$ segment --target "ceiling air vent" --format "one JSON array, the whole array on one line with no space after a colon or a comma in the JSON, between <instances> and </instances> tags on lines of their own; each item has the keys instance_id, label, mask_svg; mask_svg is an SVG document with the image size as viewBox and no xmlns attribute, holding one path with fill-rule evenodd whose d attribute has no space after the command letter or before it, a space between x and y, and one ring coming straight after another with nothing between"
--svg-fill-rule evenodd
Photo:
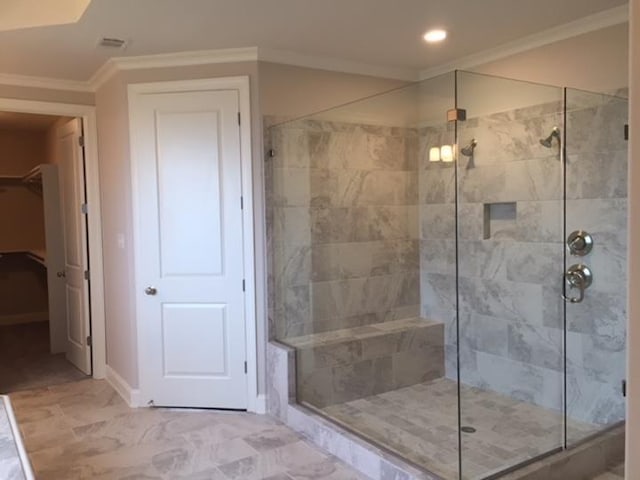
<instances>
[{"instance_id":1,"label":"ceiling air vent","mask_svg":"<svg viewBox=\"0 0 640 480\"><path fill-rule=\"evenodd\" d=\"M102 47L122 49L126 46L126 41L118 38L104 37L99 40L98 45Z\"/></svg>"}]
</instances>

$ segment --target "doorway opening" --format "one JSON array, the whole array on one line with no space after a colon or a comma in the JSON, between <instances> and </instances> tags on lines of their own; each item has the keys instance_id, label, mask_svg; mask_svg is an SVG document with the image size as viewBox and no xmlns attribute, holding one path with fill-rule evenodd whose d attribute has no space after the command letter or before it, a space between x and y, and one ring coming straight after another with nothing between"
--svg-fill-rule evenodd
<instances>
[{"instance_id":1,"label":"doorway opening","mask_svg":"<svg viewBox=\"0 0 640 480\"><path fill-rule=\"evenodd\" d=\"M0 224L4 233L0 238L0 393L8 393L83 379L92 374L88 232L86 215L86 190L82 119L64 116L0 111L0 149L3 153L0 163Z\"/></svg>"}]
</instances>

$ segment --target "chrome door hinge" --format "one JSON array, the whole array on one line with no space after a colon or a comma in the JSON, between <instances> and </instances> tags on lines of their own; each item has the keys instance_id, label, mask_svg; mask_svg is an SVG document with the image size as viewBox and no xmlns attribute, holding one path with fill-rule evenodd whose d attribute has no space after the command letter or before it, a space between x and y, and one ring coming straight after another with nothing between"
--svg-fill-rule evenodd
<instances>
[{"instance_id":1,"label":"chrome door hinge","mask_svg":"<svg viewBox=\"0 0 640 480\"><path fill-rule=\"evenodd\" d=\"M238 121L238 125L241 125L241 114L239 111L237 115Z\"/></svg>"},{"instance_id":2,"label":"chrome door hinge","mask_svg":"<svg viewBox=\"0 0 640 480\"><path fill-rule=\"evenodd\" d=\"M87 346L91 347L92 345L92 338L91 336L87 336L86 338L86 342Z\"/></svg>"},{"instance_id":3,"label":"chrome door hinge","mask_svg":"<svg viewBox=\"0 0 640 480\"><path fill-rule=\"evenodd\" d=\"M244 293L246 290L246 282L244 278L242 281L242 289Z\"/></svg>"},{"instance_id":4,"label":"chrome door hinge","mask_svg":"<svg viewBox=\"0 0 640 480\"><path fill-rule=\"evenodd\" d=\"M88 213L88 205L87 203L83 203L81 206L81 213L85 215L89 214Z\"/></svg>"},{"instance_id":5,"label":"chrome door hinge","mask_svg":"<svg viewBox=\"0 0 640 480\"><path fill-rule=\"evenodd\" d=\"M89 280L90 276L90 272L89 270L85 270L84 273L84 278L85 280Z\"/></svg>"},{"instance_id":6,"label":"chrome door hinge","mask_svg":"<svg viewBox=\"0 0 640 480\"><path fill-rule=\"evenodd\" d=\"M84 147L85 145L85 140L84 136L79 136L78 139L78 143L80 147Z\"/></svg>"},{"instance_id":7,"label":"chrome door hinge","mask_svg":"<svg viewBox=\"0 0 640 480\"><path fill-rule=\"evenodd\" d=\"M244 205L243 196L242 197L241 195L240 200L241 209L244 209Z\"/></svg>"},{"instance_id":8,"label":"chrome door hinge","mask_svg":"<svg viewBox=\"0 0 640 480\"><path fill-rule=\"evenodd\" d=\"M244 363L244 372L245 374L248 373L248 366L246 360Z\"/></svg>"}]
</instances>

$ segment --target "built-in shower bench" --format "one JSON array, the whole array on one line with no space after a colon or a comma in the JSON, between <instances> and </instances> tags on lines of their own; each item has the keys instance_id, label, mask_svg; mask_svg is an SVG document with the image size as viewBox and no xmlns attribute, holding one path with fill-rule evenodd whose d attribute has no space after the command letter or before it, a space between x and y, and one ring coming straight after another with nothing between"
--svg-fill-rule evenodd
<instances>
[{"instance_id":1,"label":"built-in shower bench","mask_svg":"<svg viewBox=\"0 0 640 480\"><path fill-rule=\"evenodd\" d=\"M298 401L319 408L354 400L439 378L444 375L444 324L420 318L409 318L370 325L313 334L287 339L286 343L296 349L297 393Z\"/></svg>"}]
</instances>

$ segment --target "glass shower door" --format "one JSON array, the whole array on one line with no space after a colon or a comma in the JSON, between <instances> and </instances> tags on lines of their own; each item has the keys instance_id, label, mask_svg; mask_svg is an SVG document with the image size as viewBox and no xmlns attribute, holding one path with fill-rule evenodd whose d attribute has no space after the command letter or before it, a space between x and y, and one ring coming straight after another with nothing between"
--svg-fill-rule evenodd
<instances>
[{"instance_id":1,"label":"glass shower door","mask_svg":"<svg viewBox=\"0 0 640 480\"><path fill-rule=\"evenodd\" d=\"M626 338L627 262L627 143L625 139L625 127L628 115L628 102L625 98L566 89L566 236L567 244L565 266L569 301L566 305L566 442L569 446L624 420L626 408L621 386L625 375ZM584 282L579 277L580 271L586 273ZM569 288L571 280L578 283Z\"/></svg>"},{"instance_id":2,"label":"glass shower door","mask_svg":"<svg viewBox=\"0 0 640 480\"><path fill-rule=\"evenodd\" d=\"M456 167L457 203L457 279L461 479L488 478L563 447L563 416L564 358L563 353L564 303L561 297L564 243L563 234L563 157L562 153L563 89L465 72L457 72Z\"/></svg>"}]
</instances>

